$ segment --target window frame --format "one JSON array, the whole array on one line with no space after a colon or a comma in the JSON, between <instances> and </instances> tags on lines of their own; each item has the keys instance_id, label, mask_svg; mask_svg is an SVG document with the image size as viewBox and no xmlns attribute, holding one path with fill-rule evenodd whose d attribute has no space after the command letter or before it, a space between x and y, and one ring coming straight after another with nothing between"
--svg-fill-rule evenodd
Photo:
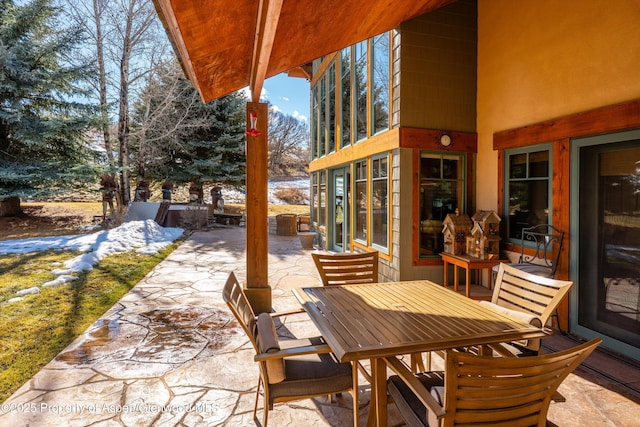
<instances>
[{"instance_id":1,"label":"window frame","mask_svg":"<svg viewBox=\"0 0 640 427\"><path fill-rule=\"evenodd\" d=\"M319 218L319 189L318 176L320 172L311 172L311 184L310 195L311 199L310 203L311 207L311 222L314 224L318 224Z\"/></svg>"},{"instance_id":2,"label":"window frame","mask_svg":"<svg viewBox=\"0 0 640 427\"><path fill-rule=\"evenodd\" d=\"M391 182L390 177L390 171L391 159L389 153L385 152L371 157L371 165L368 172L369 182L369 192L371 195L368 208L369 208L369 215L371 226L369 227L371 231L369 234L370 242L370 246L385 254L389 254L390 230L390 222L392 219L390 213L391 204L390 203L391 190L390 186ZM374 183L385 180L386 196L384 211L386 222L386 229L385 233L386 246L373 241L376 235L376 231L374 230L375 218L374 218L376 210L374 206ZM373 177L376 170L375 163L384 159L386 163L386 175L383 177Z\"/></svg>"},{"instance_id":3,"label":"window frame","mask_svg":"<svg viewBox=\"0 0 640 427\"><path fill-rule=\"evenodd\" d=\"M372 136L389 130L390 123L391 103L390 98L391 86L390 82L391 68L391 56L390 47L391 39L390 32L385 32L371 37L369 76L367 83L368 87L368 95L371 100L370 105L369 119L370 125L370 132ZM377 98L373 96L378 82L386 88L386 96L382 97L386 110L386 127L377 128L376 106L378 105ZM386 38L386 61L382 68L378 67L378 59L377 50L379 40L384 37ZM380 68L386 69L386 79L379 81L380 79L376 78L378 74L377 71Z\"/></svg>"},{"instance_id":4,"label":"window frame","mask_svg":"<svg viewBox=\"0 0 640 427\"><path fill-rule=\"evenodd\" d=\"M533 182L531 181L546 179L547 183L546 189L547 191L546 222L540 222L553 225L553 154L553 148L551 143L545 143L509 149L504 149L503 168L503 193L502 197L503 209L502 215L503 219L503 236L505 241L519 246L522 242L521 238L516 236L511 237L510 204L510 183L515 182ZM536 176L529 176L530 166L530 154L544 151L548 152L547 169L547 173L546 177ZM511 178L511 156L527 154L526 171L526 176L523 178ZM525 242L526 247L533 243ZM535 225L530 223L528 226Z\"/></svg>"},{"instance_id":5,"label":"window frame","mask_svg":"<svg viewBox=\"0 0 640 427\"><path fill-rule=\"evenodd\" d=\"M350 46L341 50L340 55L340 65L339 69L340 73L339 79L340 107L340 132L339 149L345 148L351 145L352 137L352 107L351 103L352 99L352 48Z\"/></svg>"},{"instance_id":6,"label":"window frame","mask_svg":"<svg viewBox=\"0 0 640 427\"><path fill-rule=\"evenodd\" d=\"M467 152L448 151L436 150L419 150L418 155L418 191L420 200L422 191L423 181L436 181L449 182L458 181L457 187L462 191L459 197L458 207L461 213L467 213L468 206L469 178L469 160ZM422 178L421 162L423 158L439 159L440 163L440 178L428 177ZM421 252L422 246L421 242L422 238L422 207L418 201L417 218L419 231L417 245L418 250L417 259L421 261L438 260L441 258L438 253L422 256ZM442 164L446 157L456 157L459 162L459 173L461 177L456 179L446 178L443 177L443 169ZM443 240L443 235L440 233L438 238ZM444 221L444 217L440 220Z\"/></svg>"},{"instance_id":7,"label":"window frame","mask_svg":"<svg viewBox=\"0 0 640 427\"><path fill-rule=\"evenodd\" d=\"M319 153L318 142L318 122L319 118L318 103L318 97L319 85L316 84L311 90L311 112L310 135L311 155L312 159L316 159L320 157Z\"/></svg>"},{"instance_id":8,"label":"window frame","mask_svg":"<svg viewBox=\"0 0 640 427\"><path fill-rule=\"evenodd\" d=\"M354 45L352 60L353 65L352 70L352 81L353 85L352 90L352 103L353 119L352 124L353 130L353 139L354 143L362 142L369 138L369 116L370 116L368 104L370 85L369 67L370 67L369 51L370 51L369 45L370 39L366 39ZM361 65L363 76L363 81L358 80L358 70ZM358 92L363 86L363 92ZM364 60L364 64L360 63ZM363 102L363 108L361 108Z\"/></svg>"},{"instance_id":9,"label":"window frame","mask_svg":"<svg viewBox=\"0 0 640 427\"><path fill-rule=\"evenodd\" d=\"M327 132L326 150L327 154L334 153L337 147L336 140L336 95L337 91L336 78L336 64L334 58L329 65L325 74L327 79L326 88L327 93L326 102L326 117L325 119Z\"/></svg>"},{"instance_id":10,"label":"window frame","mask_svg":"<svg viewBox=\"0 0 640 427\"><path fill-rule=\"evenodd\" d=\"M369 236L368 224L369 210L369 163L367 158L366 158L353 161L353 199L352 203L353 209L353 216L352 220L353 228L352 237L353 241L363 245L368 246ZM360 200L358 196L359 192L359 184L364 183L364 195L365 199L364 204L365 208L363 220L359 220L359 212ZM360 173L359 165L363 165L364 169L364 177L362 177ZM360 230L364 233L363 238L359 236ZM357 227L363 226L362 230Z\"/></svg>"},{"instance_id":11,"label":"window frame","mask_svg":"<svg viewBox=\"0 0 640 427\"><path fill-rule=\"evenodd\" d=\"M319 171L318 190L318 198L319 212L318 223L319 227L326 228L327 224L327 177L326 170Z\"/></svg>"}]
</instances>

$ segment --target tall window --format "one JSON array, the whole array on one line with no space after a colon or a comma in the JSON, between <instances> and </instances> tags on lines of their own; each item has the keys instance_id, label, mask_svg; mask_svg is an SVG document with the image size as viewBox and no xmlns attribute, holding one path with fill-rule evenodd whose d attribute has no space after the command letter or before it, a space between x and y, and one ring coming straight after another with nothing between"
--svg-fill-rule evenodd
<instances>
[{"instance_id":1,"label":"tall window","mask_svg":"<svg viewBox=\"0 0 640 427\"><path fill-rule=\"evenodd\" d=\"M420 162L420 199L419 204L420 228L420 257L426 257L438 255L444 248L442 229L442 222L448 214L455 213L456 208L464 213L465 187L465 154L445 153L447 154L422 152Z\"/></svg>"},{"instance_id":2,"label":"tall window","mask_svg":"<svg viewBox=\"0 0 640 427\"><path fill-rule=\"evenodd\" d=\"M364 140L367 136L367 118L368 114L367 105L367 83L368 79L367 60L367 40L358 43L354 46L355 58L354 57L355 65L354 70L355 74L354 79L354 93L356 106L355 123L356 136L355 141Z\"/></svg>"},{"instance_id":3,"label":"tall window","mask_svg":"<svg viewBox=\"0 0 640 427\"><path fill-rule=\"evenodd\" d=\"M318 186L318 172L311 173L311 189L310 193L312 210L311 208L311 221L316 223L319 221L319 217Z\"/></svg>"},{"instance_id":4,"label":"tall window","mask_svg":"<svg viewBox=\"0 0 640 427\"><path fill-rule=\"evenodd\" d=\"M327 203L326 178L326 174L323 170L319 174L319 224L322 226L326 226L326 219L327 211L326 213Z\"/></svg>"},{"instance_id":5,"label":"tall window","mask_svg":"<svg viewBox=\"0 0 640 427\"><path fill-rule=\"evenodd\" d=\"M311 114L312 118L310 126L310 135L311 153L311 157L315 159L319 157L318 148L318 86L314 86L311 92Z\"/></svg>"},{"instance_id":6,"label":"tall window","mask_svg":"<svg viewBox=\"0 0 640 427\"><path fill-rule=\"evenodd\" d=\"M522 229L533 225L550 223L550 197L551 174L550 147L539 147L514 150L505 152L507 182L505 186L504 205L506 210L504 214L508 217L507 226L507 237L513 239L520 240Z\"/></svg>"},{"instance_id":7,"label":"tall window","mask_svg":"<svg viewBox=\"0 0 640 427\"><path fill-rule=\"evenodd\" d=\"M318 113L318 157L323 157L326 153L326 85L326 76L323 76L319 82L319 95L318 104L319 102Z\"/></svg>"},{"instance_id":8,"label":"tall window","mask_svg":"<svg viewBox=\"0 0 640 427\"><path fill-rule=\"evenodd\" d=\"M329 153L334 152L336 148L335 133L335 123L336 110L335 106L336 100L336 90L335 67L335 61L330 64L327 74L328 84L327 111L328 151Z\"/></svg>"},{"instance_id":9,"label":"tall window","mask_svg":"<svg viewBox=\"0 0 640 427\"><path fill-rule=\"evenodd\" d=\"M354 239L367 243L367 206L368 202L367 191L367 160L362 160L355 163L355 204L354 202L355 219L354 228L355 232Z\"/></svg>"},{"instance_id":10,"label":"tall window","mask_svg":"<svg viewBox=\"0 0 640 427\"><path fill-rule=\"evenodd\" d=\"M372 224L371 243L384 248L388 247L388 176L388 157L375 158L372 160L371 173L371 181L372 185L371 198L371 218Z\"/></svg>"},{"instance_id":11,"label":"tall window","mask_svg":"<svg viewBox=\"0 0 640 427\"><path fill-rule=\"evenodd\" d=\"M349 47L342 50L341 55L341 71L340 76L341 88L341 115L340 119L341 129L341 148L349 145L351 140L351 59L351 48Z\"/></svg>"},{"instance_id":12,"label":"tall window","mask_svg":"<svg viewBox=\"0 0 640 427\"><path fill-rule=\"evenodd\" d=\"M372 75L372 116L373 132L376 133L387 130L389 126L389 33L386 32L373 38L373 50L372 54L373 58Z\"/></svg>"}]
</instances>

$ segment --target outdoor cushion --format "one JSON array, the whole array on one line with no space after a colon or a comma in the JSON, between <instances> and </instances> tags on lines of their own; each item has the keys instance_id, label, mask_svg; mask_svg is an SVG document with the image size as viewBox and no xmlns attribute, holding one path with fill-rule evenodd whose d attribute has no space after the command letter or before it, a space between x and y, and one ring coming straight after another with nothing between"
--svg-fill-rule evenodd
<instances>
[{"instance_id":1,"label":"outdoor cushion","mask_svg":"<svg viewBox=\"0 0 640 427\"><path fill-rule=\"evenodd\" d=\"M267 313L261 313L257 318L257 325L258 335L257 339L260 352L263 353L275 352L280 350L280 346L275 327L272 317ZM266 361L266 367L268 375L268 383L273 384L284 381L285 377L285 363L283 358Z\"/></svg>"},{"instance_id":2,"label":"outdoor cushion","mask_svg":"<svg viewBox=\"0 0 640 427\"><path fill-rule=\"evenodd\" d=\"M521 311L510 309L484 300L479 302L482 304L490 307L515 319L536 327L542 327L542 322L538 317L532 314ZM503 347L507 348L514 356L528 356L536 354L540 346L540 338L535 339L515 341L511 344L507 343L503 343Z\"/></svg>"},{"instance_id":3,"label":"outdoor cushion","mask_svg":"<svg viewBox=\"0 0 640 427\"><path fill-rule=\"evenodd\" d=\"M312 354L285 357L285 381L270 385L269 392L269 398L274 399L291 396L302 395L316 395L331 394L340 389L347 389L353 384L352 369L351 363L339 363L332 353ZM313 345L321 345L326 344L321 336L289 340L280 340L280 346L282 350Z\"/></svg>"},{"instance_id":4,"label":"outdoor cushion","mask_svg":"<svg viewBox=\"0 0 640 427\"><path fill-rule=\"evenodd\" d=\"M409 426L429 426L428 417L428 410L424 405L399 376L395 375L389 377L388 382L388 390L391 397ZM420 373L415 375L438 403L444 405L444 372L429 372L427 373Z\"/></svg>"},{"instance_id":5,"label":"outdoor cushion","mask_svg":"<svg viewBox=\"0 0 640 427\"><path fill-rule=\"evenodd\" d=\"M540 320L537 316L521 311L510 309L493 303L489 301L482 300L478 302L493 309L509 316L524 323L526 323L536 327L542 327L542 324Z\"/></svg>"}]
</instances>

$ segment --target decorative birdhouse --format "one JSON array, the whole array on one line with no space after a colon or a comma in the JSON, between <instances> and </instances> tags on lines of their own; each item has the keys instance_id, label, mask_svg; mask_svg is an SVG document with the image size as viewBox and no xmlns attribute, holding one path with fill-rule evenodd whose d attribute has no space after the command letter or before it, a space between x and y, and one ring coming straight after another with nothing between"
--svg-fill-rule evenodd
<instances>
[{"instance_id":1,"label":"decorative birdhouse","mask_svg":"<svg viewBox=\"0 0 640 427\"><path fill-rule=\"evenodd\" d=\"M461 214L457 208L455 214L448 214L443 221L444 247L444 252L459 255L464 254L466 237L471 233L472 222L467 214Z\"/></svg>"},{"instance_id":2,"label":"decorative birdhouse","mask_svg":"<svg viewBox=\"0 0 640 427\"><path fill-rule=\"evenodd\" d=\"M502 219L493 211L478 211L472 216L473 226L466 240L466 253L471 256L484 259L491 259L499 257L499 244L500 240L499 231L499 225Z\"/></svg>"}]
</instances>

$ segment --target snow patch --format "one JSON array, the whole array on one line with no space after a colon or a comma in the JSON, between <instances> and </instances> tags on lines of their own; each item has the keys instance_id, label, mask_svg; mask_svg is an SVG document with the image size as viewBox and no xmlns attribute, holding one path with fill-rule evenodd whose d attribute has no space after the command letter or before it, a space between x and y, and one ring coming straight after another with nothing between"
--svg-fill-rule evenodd
<instances>
[{"instance_id":1,"label":"snow patch","mask_svg":"<svg viewBox=\"0 0 640 427\"><path fill-rule=\"evenodd\" d=\"M85 235L75 236L62 236L0 241L0 255L11 253L19 254L42 251L50 249L59 250L74 250L83 252L83 254L64 262L61 268L54 269L52 273L60 277L41 285L44 287L58 286L69 282L78 278L72 274L93 269L96 264L105 257L114 254L128 252L134 250L139 253L147 255L154 254L169 245L183 234L184 230L180 228L162 227L152 220L126 222L116 228ZM39 293L40 290L38 286L18 291L18 296ZM22 298L12 298L6 302L18 301Z\"/></svg>"}]
</instances>

